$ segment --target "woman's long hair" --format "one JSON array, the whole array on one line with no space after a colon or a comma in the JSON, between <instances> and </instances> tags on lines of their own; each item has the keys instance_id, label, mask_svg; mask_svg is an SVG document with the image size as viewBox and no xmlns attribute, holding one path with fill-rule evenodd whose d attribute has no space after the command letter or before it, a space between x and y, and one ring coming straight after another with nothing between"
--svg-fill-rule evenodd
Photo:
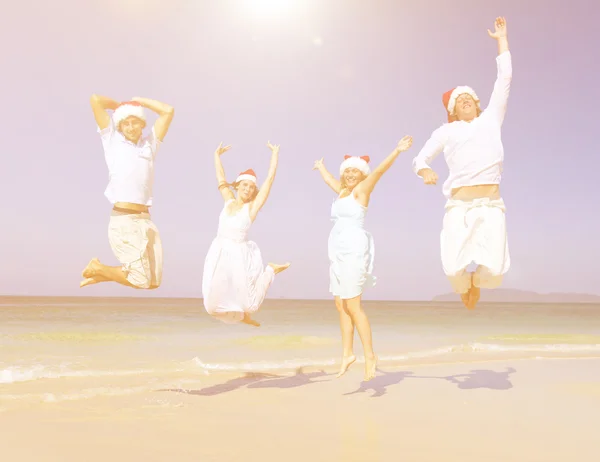
<instances>
[{"instance_id":1,"label":"woman's long hair","mask_svg":"<svg viewBox=\"0 0 600 462\"><path fill-rule=\"evenodd\" d=\"M347 188L344 175L343 174L340 176L340 180L341 190L346 190ZM361 172L362 177L360 179L359 183L363 181L366 177L366 175L363 175L365 174Z\"/></svg>"}]
</instances>

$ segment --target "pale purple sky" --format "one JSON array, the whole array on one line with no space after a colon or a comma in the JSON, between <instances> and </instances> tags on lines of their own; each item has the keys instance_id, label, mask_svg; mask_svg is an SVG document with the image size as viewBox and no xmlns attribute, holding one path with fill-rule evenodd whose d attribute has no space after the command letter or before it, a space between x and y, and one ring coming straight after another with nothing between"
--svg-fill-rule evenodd
<instances>
[{"instance_id":1,"label":"pale purple sky","mask_svg":"<svg viewBox=\"0 0 600 462\"><path fill-rule=\"evenodd\" d=\"M506 16L515 73L503 133L505 164L502 191L506 203L512 265L503 286L543 292L568 291L600 294L598 283L600 194L596 185L600 164L597 139L600 97L596 14L599 8L581 0L429 1L283 0L303 7L291 14L253 15L252 1L60 0L53 2L11 2L2 12L2 104L3 159L0 294L183 297L200 297L204 257L216 232L218 215L223 204L216 187L212 153L221 140L234 146L223 158L229 180L251 166L263 181L269 164L268 140L281 145L279 169L272 192L250 233L267 261L292 261L292 267L275 280L268 298L329 298L327 244L333 195L312 167L314 160L324 156L326 166L335 174L344 154L370 155L376 166L406 133L414 136L414 147L400 157L373 192L366 227L374 234L376 287L365 292L365 299L423 300L451 290L440 264L439 238L444 202L440 186L427 187L411 172L411 161L433 130L444 121L441 93L457 85L473 85L486 106L496 76L496 42L486 35L496 16ZM94 92L122 101L136 95L161 100L176 107L176 115L157 159L152 216L162 235L165 257L163 286L155 291L136 291L110 283L79 289L80 273L91 257L116 265L106 237L110 206L103 193L109 177L88 100ZM441 155L433 165L443 180L448 172Z\"/></svg>"}]
</instances>

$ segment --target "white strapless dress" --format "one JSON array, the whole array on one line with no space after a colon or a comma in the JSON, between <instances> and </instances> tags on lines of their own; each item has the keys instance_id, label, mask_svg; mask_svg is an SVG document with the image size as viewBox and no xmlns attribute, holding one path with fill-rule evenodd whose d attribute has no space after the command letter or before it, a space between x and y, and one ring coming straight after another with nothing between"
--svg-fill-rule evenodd
<instances>
[{"instance_id":1,"label":"white strapless dress","mask_svg":"<svg viewBox=\"0 0 600 462\"><path fill-rule=\"evenodd\" d=\"M367 208L358 203L352 194L335 200L331 210L331 219L334 224L329 236L328 247L328 252L330 263L330 286L329 291L335 296L345 299L353 298L363 293L364 289L375 286L376 278L373 274L374 254L374 242L371 234L364 229L364 224Z\"/></svg>"},{"instance_id":2,"label":"white strapless dress","mask_svg":"<svg viewBox=\"0 0 600 462\"><path fill-rule=\"evenodd\" d=\"M274 271L270 266L264 267L259 247L253 242L247 239L247 235L252 223L249 213L249 204L245 204L235 215L229 215L227 211L228 205L234 200L228 200L225 205L219 217L219 224L217 236L212 242L205 260L202 285L204 307L209 314L227 323L235 323L241 321L246 313L254 313L259 309L274 278Z\"/></svg>"}]
</instances>

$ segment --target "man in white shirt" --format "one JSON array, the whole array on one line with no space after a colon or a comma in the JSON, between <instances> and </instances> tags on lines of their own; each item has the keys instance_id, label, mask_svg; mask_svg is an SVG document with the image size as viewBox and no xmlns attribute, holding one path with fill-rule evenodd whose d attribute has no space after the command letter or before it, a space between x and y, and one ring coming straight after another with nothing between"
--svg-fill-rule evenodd
<instances>
[{"instance_id":1,"label":"man in white shirt","mask_svg":"<svg viewBox=\"0 0 600 462\"><path fill-rule=\"evenodd\" d=\"M150 218L149 209L152 205L152 190L154 175L154 163L158 149L167 133L175 111L171 106L150 99L135 97L130 101L120 104L113 100L102 96L92 95L91 104L102 142L109 173L109 183L105 191L105 196L113 205L108 231L109 241L114 254L121 264L120 266L108 266L103 264L96 258L92 259L82 273L83 278L80 287L101 282L113 281L136 289L155 289L161 284L162 274L162 247L158 230ZM148 108L159 115L148 136L143 136L146 120L144 108ZM114 110L111 118L107 110Z\"/></svg>"},{"instance_id":2,"label":"man in white shirt","mask_svg":"<svg viewBox=\"0 0 600 462\"><path fill-rule=\"evenodd\" d=\"M504 153L501 137L501 127L504 120L512 78L512 65L507 36L506 21L502 16L495 20L495 32L488 31L489 36L497 40L498 47L497 66L497 79L487 108L482 113L479 99L472 88L464 86L457 87L443 94L443 102L448 114L448 122L435 130L413 162L413 171L423 179L425 184L436 184L438 177L429 165L443 151L449 170L449 176L443 186L443 192L447 199L441 235L441 252L443 268L455 292L461 294L461 299L467 308L474 309L480 297L480 288L495 288L500 286L503 276L509 270L510 260L506 230L505 207L499 191ZM473 262L478 265L476 271L472 273L465 270Z\"/></svg>"}]
</instances>

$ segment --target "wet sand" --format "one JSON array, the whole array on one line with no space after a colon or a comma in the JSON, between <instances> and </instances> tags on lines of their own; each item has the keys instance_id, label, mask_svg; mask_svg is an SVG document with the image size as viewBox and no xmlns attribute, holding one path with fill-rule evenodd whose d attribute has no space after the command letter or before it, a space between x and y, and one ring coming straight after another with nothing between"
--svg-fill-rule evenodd
<instances>
[{"instance_id":1,"label":"wet sand","mask_svg":"<svg viewBox=\"0 0 600 462\"><path fill-rule=\"evenodd\" d=\"M262 374L211 374L180 388L134 391L128 378L120 378L122 390L131 389L130 395L90 397L37 405L0 413L0 440L4 460L68 461L199 461L281 461L383 461L394 460L458 462L468 460L542 462L573 460L594 460L597 453L597 429L600 422L600 360L545 359L419 366L381 371L372 382L361 383L362 368L355 366L341 379L333 379L333 370L309 370L269 377ZM86 379L83 388L92 389L94 380Z\"/></svg>"}]
</instances>

